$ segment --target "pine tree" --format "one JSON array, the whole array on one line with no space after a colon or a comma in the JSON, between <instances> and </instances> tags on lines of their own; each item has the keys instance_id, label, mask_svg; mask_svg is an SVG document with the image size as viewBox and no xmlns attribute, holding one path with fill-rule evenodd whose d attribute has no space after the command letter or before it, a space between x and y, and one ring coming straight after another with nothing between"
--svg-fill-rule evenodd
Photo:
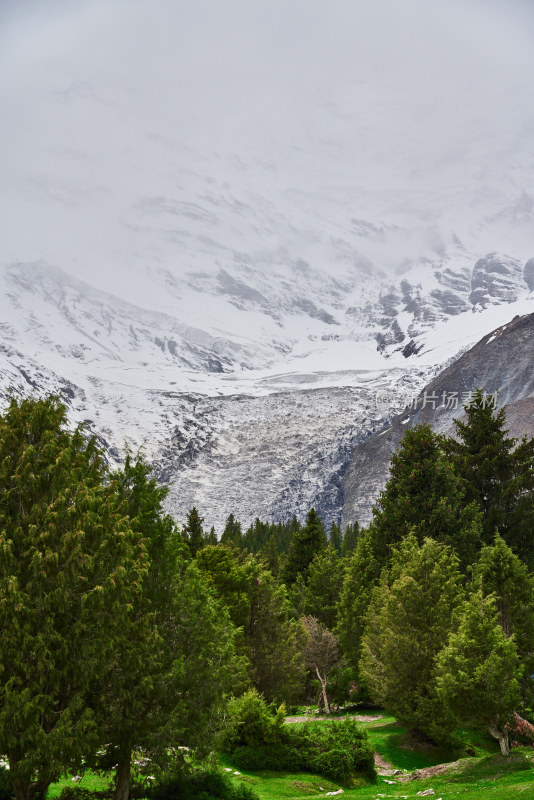
<instances>
[{"instance_id":1,"label":"pine tree","mask_svg":"<svg viewBox=\"0 0 534 800\"><path fill-rule=\"evenodd\" d=\"M349 523L346 527L342 542L341 555L344 557L348 557L355 551L360 533L360 528L357 521L352 524Z\"/></svg>"},{"instance_id":2,"label":"pine tree","mask_svg":"<svg viewBox=\"0 0 534 800\"><path fill-rule=\"evenodd\" d=\"M474 569L474 580L484 594L494 594L499 620L505 636L514 636L522 672L521 689L524 702L530 707L534 698L534 597L534 580L523 562L513 552L497 533L493 545L485 545L482 549L480 558Z\"/></svg>"},{"instance_id":3,"label":"pine tree","mask_svg":"<svg viewBox=\"0 0 534 800\"><path fill-rule=\"evenodd\" d=\"M316 554L327 547L327 540L323 522L313 507L307 514L305 526L295 532L289 551L284 571L284 580L287 585L294 583L298 574L302 574L306 579L311 562Z\"/></svg>"},{"instance_id":4,"label":"pine tree","mask_svg":"<svg viewBox=\"0 0 534 800\"><path fill-rule=\"evenodd\" d=\"M194 505L188 513L186 523L183 528L183 535L185 540L188 544L192 557L195 557L199 551L203 548L205 544L204 533L202 524L204 520L200 516L198 511Z\"/></svg>"},{"instance_id":5,"label":"pine tree","mask_svg":"<svg viewBox=\"0 0 534 800\"><path fill-rule=\"evenodd\" d=\"M342 541L341 531L339 525L334 521L333 521L330 528L329 535L329 544L334 548L338 555L342 554L341 553Z\"/></svg>"},{"instance_id":6,"label":"pine tree","mask_svg":"<svg viewBox=\"0 0 534 800\"><path fill-rule=\"evenodd\" d=\"M302 658L302 628L289 615L289 605L285 587L280 585L259 559L252 555L246 555L228 546L220 545L216 547L205 547L197 557L197 565L227 609L233 624L241 630L240 653L248 659L251 683L271 701L293 702L302 690L305 674Z\"/></svg>"},{"instance_id":7,"label":"pine tree","mask_svg":"<svg viewBox=\"0 0 534 800\"><path fill-rule=\"evenodd\" d=\"M505 427L505 408L497 411L494 401L490 401L478 389L469 404L465 406L466 421L455 420L457 439L448 439L447 448L453 458L455 470L465 483L466 502L475 502L482 512L482 540L491 544L495 533L499 533L518 555L529 564L534 558L534 545L532 534L534 523L534 440L523 439L519 444L517 439L507 437Z\"/></svg>"},{"instance_id":8,"label":"pine tree","mask_svg":"<svg viewBox=\"0 0 534 800\"><path fill-rule=\"evenodd\" d=\"M508 731L505 726L520 698L518 678L518 656L513 639L506 636L501 626L494 596L486 597L480 591L473 594L463 605L458 630L451 633L447 643L438 656L436 674L436 685L439 696L458 721L470 725L486 725L491 735L498 740L503 755L509 755Z\"/></svg>"},{"instance_id":9,"label":"pine tree","mask_svg":"<svg viewBox=\"0 0 534 800\"><path fill-rule=\"evenodd\" d=\"M235 518L232 512L227 518L224 530L221 539L221 544L230 544L238 549L242 549L243 545L243 536L240 522L235 519Z\"/></svg>"},{"instance_id":10,"label":"pine tree","mask_svg":"<svg viewBox=\"0 0 534 800\"><path fill-rule=\"evenodd\" d=\"M206 540L206 544L211 545L217 545L218 541L214 526L212 526Z\"/></svg>"},{"instance_id":11,"label":"pine tree","mask_svg":"<svg viewBox=\"0 0 534 800\"><path fill-rule=\"evenodd\" d=\"M434 678L435 659L446 643L453 624L453 615L461 595L461 577L456 556L446 546L427 538L420 546L414 536L407 536L394 555L390 569L384 571L380 582L374 590L366 619L366 628L362 643L361 673L374 698L411 731L421 733L436 742L446 739L453 729L453 721L437 690Z\"/></svg>"},{"instance_id":12,"label":"pine tree","mask_svg":"<svg viewBox=\"0 0 534 800\"><path fill-rule=\"evenodd\" d=\"M87 437L82 427L68 431L65 407L55 398L12 401L5 415L0 417L0 675L0 752L7 755L16 800L32 800L67 770L79 767L84 757L98 742L98 728L89 701L96 677L111 671L132 630L132 614L148 564L142 538L132 527L107 479L105 464L94 438Z\"/></svg>"},{"instance_id":13,"label":"pine tree","mask_svg":"<svg viewBox=\"0 0 534 800\"><path fill-rule=\"evenodd\" d=\"M265 555L265 560L268 568L273 575L277 576L279 573L279 565L280 561L279 556L275 533L271 533Z\"/></svg>"},{"instance_id":14,"label":"pine tree","mask_svg":"<svg viewBox=\"0 0 534 800\"><path fill-rule=\"evenodd\" d=\"M145 541L149 560L147 573L134 606L128 641L123 644L114 669L109 671L109 680L97 688L95 694L99 699L99 713L107 749L116 766L115 800L127 800L129 791L132 753L134 746L152 750L161 739L162 730L169 726L173 707L172 694L169 690L172 680L170 664L175 656L169 652L169 625L173 615L174 603L173 592L180 559L184 558L186 550L170 517L164 514L162 506L167 490L150 477L150 467L139 457L134 460L128 453L123 468L112 475L113 482L121 507L130 520L130 525Z\"/></svg>"},{"instance_id":15,"label":"pine tree","mask_svg":"<svg viewBox=\"0 0 534 800\"><path fill-rule=\"evenodd\" d=\"M327 549L319 552L312 561L309 568L305 600L305 615L315 617L322 624L331 630L335 628L337 616L337 609L343 581L343 571L340 558L335 548L330 544Z\"/></svg>"},{"instance_id":16,"label":"pine tree","mask_svg":"<svg viewBox=\"0 0 534 800\"><path fill-rule=\"evenodd\" d=\"M465 568L475 560L480 544L480 514L475 503L466 501L464 483L455 473L450 459L443 452L444 443L442 438L435 434L428 425L417 425L407 431L397 451L391 456L390 477L377 503L369 533L372 539L376 557L383 565L387 562L391 548L409 534L414 534L420 544L426 536L451 546L459 557L461 565Z\"/></svg>"},{"instance_id":17,"label":"pine tree","mask_svg":"<svg viewBox=\"0 0 534 800\"><path fill-rule=\"evenodd\" d=\"M370 601L373 588L379 580L383 563L376 558L371 538L368 531L362 531L358 539L354 553L349 559L344 575L338 606L336 631L343 651L348 662L354 670L358 670L361 653L361 642L364 631L366 614Z\"/></svg>"}]
</instances>

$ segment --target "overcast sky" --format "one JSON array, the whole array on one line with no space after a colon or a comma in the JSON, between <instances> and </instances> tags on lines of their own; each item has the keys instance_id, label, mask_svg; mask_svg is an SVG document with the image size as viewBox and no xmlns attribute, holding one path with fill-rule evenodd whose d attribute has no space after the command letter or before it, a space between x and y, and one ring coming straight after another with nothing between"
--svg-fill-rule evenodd
<instances>
[{"instance_id":1,"label":"overcast sky","mask_svg":"<svg viewBox=\"0 0 534 800\"><path fill-rule=\"evenodd\" d=\"M144 188L150 196L170 195L164 180L165 146L182 147L175 170L194 172L201 159L227 158L218 168L206 166L204 180L221 181L256 162L255 189L273 202L276 192L302 189L342 203L344 189L357 206L351 187L361 187L362 207L398 222L400 212L375 198L405 192L407 205L424 202L431 216L450 215L446 225L457 228L465 214L451 210L460 179L471 210L484 200L490 212L508 199L527 194L533 174L534 3L525 0L229 0L2 0L0 7L0 96L2 116L0 167L7 177L0 210L10 229L2 259L27 259L40 254L63 264L100 231L101 242L94 252L112 265L114 248L123 248L125 219ZM54 208L59 204L83 209L63 230Z\"/></svg>"}]
</instances>

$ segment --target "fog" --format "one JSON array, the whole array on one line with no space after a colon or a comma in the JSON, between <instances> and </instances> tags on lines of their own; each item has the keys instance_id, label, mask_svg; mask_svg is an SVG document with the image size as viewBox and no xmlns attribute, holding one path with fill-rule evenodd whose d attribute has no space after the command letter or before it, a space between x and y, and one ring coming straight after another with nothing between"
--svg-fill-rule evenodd
<instances>
[{"instance_id":1,"label":"fog","mask_svg":"<svg viewBox=\"0 0 534 800\"><path fill-rule=\"evenodd\" d=\"M339 236L381 268L400 269L405 261L445 251L458 238L475 253L500 248L521 256L534 255L534 6L523 1L456 0L282 0L105 0L37 0L25 3L4 0L0 7L0 169L4 177L0 213L4 226L0 262L43 260L87 278L119 283L125 273L141 272L155 263L172 271L208 270L244 250L251 261L283 248L290 259L318 254L326 269L342 270L329 242ZM377 226L381 235L356 238L349 221L355 218ZM195 213L184 213L184 202L195 203ZM311 235L324 225L326 239Z\"/></svg>"}]
</instances>

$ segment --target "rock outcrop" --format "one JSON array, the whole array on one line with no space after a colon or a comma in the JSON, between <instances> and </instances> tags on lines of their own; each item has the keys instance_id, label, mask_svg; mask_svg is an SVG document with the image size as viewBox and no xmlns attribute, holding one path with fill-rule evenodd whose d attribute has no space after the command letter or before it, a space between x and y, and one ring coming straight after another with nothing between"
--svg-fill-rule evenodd
<instances>
[{"instance_id":1,"label":"rock outcrop","mask_svg":"<svg viewBox=\"0 0 534 800\"><path fill-rule=\"evenodd\" d=\"M342 526L356 520L365 525L371 517L373 506L387 480L390 455L398 446L407 428L420 423L430 424L434 430L450 435L454 429L454 419L463 417L463 404L475 389L480 388L489 395L496 393L498 407L507 406L507 426L512 436L534 436L534 313L516 318L486 336L433 380L418 397L414 407L401 413L385 429L374 434L354 448L351 460L345 474L343 486L344 496Z\"/></svg>"}]
</instances>

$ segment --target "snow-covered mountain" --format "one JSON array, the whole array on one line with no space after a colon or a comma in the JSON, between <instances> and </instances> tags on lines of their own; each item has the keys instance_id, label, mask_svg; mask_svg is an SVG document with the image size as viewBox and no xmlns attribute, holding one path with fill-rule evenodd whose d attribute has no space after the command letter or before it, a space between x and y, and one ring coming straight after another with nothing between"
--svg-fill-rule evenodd
<instances>
[{"instance_id":1,"label":"snow-covered mountain","mask_svg":"<svg viewBox=\"0 0 534 800\"><path fill-rule=\"evenodd\" d=\"M247 523L257 515L283 517L316 504L328 519L339 516L343 498L342 478L352 447L389 419L445 365L494 328L534 309L534 129L532 52L519 19L487 8L482 18L460 4L444 3L437 14L415 0L404 6L380 0L388 16L364 3L344 4L258 3L256 7L232 0L224 14L217 2L112 3L33 4L24 15L16 4L1 22L0 102L8 123L0 128L0 298L0 395L54 391L66 398L73 422L85 419L117 461L127 445L142 448L171 487L168 507L181 519L194 502L218 529L230 510ZM500 47L486 47L489 33ZM408 11L418 15L415 33Z\"/></svg>"}]
</instances>

